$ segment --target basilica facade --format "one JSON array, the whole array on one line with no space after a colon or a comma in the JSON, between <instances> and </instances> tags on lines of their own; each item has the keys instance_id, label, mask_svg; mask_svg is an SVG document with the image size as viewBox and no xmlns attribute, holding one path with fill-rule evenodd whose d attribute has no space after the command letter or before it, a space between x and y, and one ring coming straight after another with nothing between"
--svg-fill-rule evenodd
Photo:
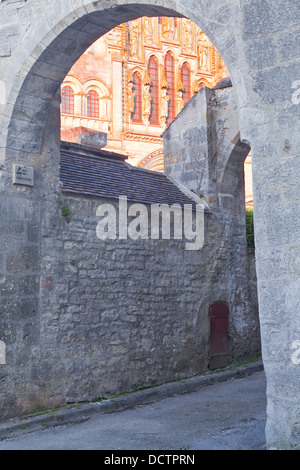
<instances>
[{"instance_id":1,"label":"basilica facade","mask_svg":"<svg viewBox=\"0 0 300 470\"><path fill-rule=\"evenodd\" d=\"M180 112L186 103L204 86L212 88L229 74L221 57L213 44L201 29L188 19L184 18L160 17L151 18L143 17L116 27L96 41L78 60L67 75L62 85L61 124L61 135L63 141L73 141L83 127L107 133L107 143L106 150L126 154L128 163L136 166L157 171L163 171L163 144L161 134ZM252 207L252 189L251 156L245 161L245 173L246 205Z\"/></svg>"},{"instance_id":2,"label":"basilica facade","mask_svg":"<svg viewBox=\"0 0 300 470\"><path fill-rule=\"evenodd\" d=\"M86 127L108 133L108 150L127 154L129 164L156 170L163 170L163 154L161 134L177 115L190 98L203 86L212 87L228 74L226 67L215 47L204 33L188 19L164 17L156 18L143 17L116 27L93 44L71 69L62 86L62 100L61 119L63 140L72 140L71 128Z\"/></svg>"}]
</instances>

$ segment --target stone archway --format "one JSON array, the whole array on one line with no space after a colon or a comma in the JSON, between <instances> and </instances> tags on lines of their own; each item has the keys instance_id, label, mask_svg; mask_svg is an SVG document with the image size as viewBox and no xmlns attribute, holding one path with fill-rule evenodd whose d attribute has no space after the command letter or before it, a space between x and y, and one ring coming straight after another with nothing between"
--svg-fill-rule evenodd
<instances>
[{"instance_id":1,"label":"stone archway","mask_svg":"<svg viewBox=\"0 0 300 470\"><path fill-rule=\"evenodd\" d=\"M164 165L163 158L164 160L163 153L163 148L151 152L149 155L141 159L137 166L141 168L145 168L151 170L159 171L163 172L164 170Z\"/></svg>"},{"instance_id":2,"label":"stone archway","mask_svg":"<svg viewBox=\"0 0 300 470\"><path fill-rule=\"evenodd\" d=\"M95 40L115 26L143 15L147 16L180 16L185 15L196 20L209 35L229 66L233 81L239 70L235 70L237 63L232 69L230 56L238 54L238 47L234 48L231 40L230 54L224 43L224 37L229 35L223 25L218 28L212 27L210 17L223 16L224 8L211 7L207 13L197 18L188 5L179 5L172 0L167 4L162 2L161 5L141 4L134 2L116 6L111 0L103 9L100 3L94 3L87 0L82 0L74 11L72 7L66 7L63 13L52 4L52 7L43 6L45 22L41 19L40 34L35 36L35 42L28 44L24 41L24 60L17 61L12 67L17 69L6 71L16 79L7 83L6 88L7 101L12 105L10 118L6 120L11 130L11 134L15 134L16 126L21 125L20 120L25 127L26 117L26 112L29 108L32 114L26 118L30 120L31 126L26 126L26 139L22 133L18 132L19 138L14 135L14 151L19 147L21 152L27 152L29 142L35 141L34 151L41 151L44 125L49 109L49 105L67 72L79 57ZM239 77L235 84L236 87L245 87L243 83L243 77ZM29 13L40 7L28 5ZM35 91L41 89L41 93L37 95ZM51 11L60 13L51 15ZM240 97L246 98L243 92ZM218 36L223 39L218 41Z\"/></svg>"},{"instance_id":3,"label":"stone archway","mask_svg":"<svg viewBox=\"0 0 300 470\"><path fill-rule=\"evenodd\" d=\"M293 97L300 70L294 51L298 51L297 35L287 38L287 32L299 22L299 10L294 2L271 0L266 4L255 0L245 3L229 0L198 1L186 0L118 2L108 1L104 10L102 1L78 0L76 8L72 2L38 0L21 4L6 0L0 4L2 31L7 47L2 52L0 92L0 137L1 213L6 232L1 235L1 242L6 244L5 271L18 279L19 293L31 290L35 295L23 304L23 326L26 330L26 316L35 317L40 308L48 306L41 291L37 290L37 282L49 260L50 241L47 237L59 188L59 130L57 125L59 110L57 92L61 82L73 63L94 40L118 24L142 16L187 16L204 30L218 49L228 68L237 94L241 135L241 141L251 145L253 157L255 221L258 281L264 362L268 381L268 411L267 440L269 444L286 447L299 445L299 366L292 361L292 345L300 338L299 305L299 178L300 172L297 151L299 144L299 104ZM19 366L18 384L27 384L28 374L34 376L38 387L43 388L29 361L38 358L40 340L47 341L47 335L41 322L40 333L20 358L16 352L8 351ZM12 163L27 165L34 168L36 177L33 189L12 187ZM288 57L279 49L276 57L273 35L283 32L292 52ZM51 293L52 280L46 278L40 287ZM33 392L25 385L26 399ZM41 320L36 317L35 329Z\"/></svg>"}]
</instances>

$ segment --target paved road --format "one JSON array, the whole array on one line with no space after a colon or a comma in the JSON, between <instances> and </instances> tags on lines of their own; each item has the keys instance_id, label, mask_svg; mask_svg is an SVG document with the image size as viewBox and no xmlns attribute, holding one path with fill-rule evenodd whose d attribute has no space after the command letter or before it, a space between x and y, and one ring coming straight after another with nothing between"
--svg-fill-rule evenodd
<instances>
[{"instance_id":1,"label":"paved road","mask_svg":"<svg viewBox=\"0 0 300 470\"><path fill-rule=\"evenodd\" d=\"M95 414L83 417L84 422L44 429L32 432L24 431L18 436L0 441L0 450L167 450L249 450L264 449L264 432L266 416L265 376L263 371L246 377L233 379L204 387L194 392L162 399L149 404L105 414Z\"/></svg>"}]
</instances>

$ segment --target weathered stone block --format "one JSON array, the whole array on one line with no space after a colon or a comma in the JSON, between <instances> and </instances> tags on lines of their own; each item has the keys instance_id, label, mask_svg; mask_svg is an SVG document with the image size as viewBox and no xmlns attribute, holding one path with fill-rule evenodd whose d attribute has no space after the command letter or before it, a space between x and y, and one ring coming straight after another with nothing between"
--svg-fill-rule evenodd
<instances>
[{"instance_id":1,"label":"weathered stone block","mask_svg":"<svg viewBox=\"0 0 300 470\"><path fill-rule=\"evenodd\" d=\"M8 253L6 259L6 269L8 273L16 272L14 273L22 272L37 271L39 267L40 258L39 257L39 248L23 245L25 246L16 246L15 249Z\"/></svg>"},{"instance_id":2,"label":"weathered stone block","mask_svg":"<svg viewBox=\"0 0 300 470\"><path fill-rule=\"evenodd\" d=\"M283 30L288 23L290 26L299 24L300 15L298 5L292 0L285 0L273 1L271 6L268 1L255 0L251 0L246 3L244 2L241 6L243 17L242 25L243 37L246 39L265 35Z\"/></svg>"},{"instance_id":3,"label":"weathered stone block","mask_svg":"<svg viewBox=\"0 0 300 470\"><path fill-rule=\"evenodd\" d=\"M28 223L27 228L27 236L28 242L33 243L39 243L40 237L40 228L38 225L30 223Z\"/></svg>"},{"instance_id":4,"label":"weathered stone block","mask_svg":"<svg viewBox=\"0 0 300 470\"><path fill-rule=\"evenodd\" d=\"M23 277L20 277L18 281L19 283L19 294L22 295L31 296L34 294L38 295L39 289L39 277L34 275L27 275Z\"/></svg>"},{"instance_id":5,"label":"weathered stone block","mask_svg":"<svg viewBox=\"0 0 300 470\"><path fill-rule=\"evenodd\" d=\"M5 42L7 43L1 43L0 46L0 57L9 57L11 54L11 47L10 43Z\"/></svg>"},{"instance_id":6,"label":"weathered stone block","mask_svg":"<svg viewBox=\"0 0 300 470\"><path fill-rule=\"evenodd\" d=\"M107 144L107 134L105 133L86 128L82 127L73 128L64 133L64 138L66 141L73 142L84 145L92 147L99 149L105 147Z\"/></svg>"},{"instance_id":7,"label":"weathered stone block","mask_svg":"<svg viewBox=\"0 0 300 470\"><path fill-rule=\"evenodd\" d=\"M259 73L255 76L255 85L262 100L269 103L272 103L276 101L285 101L292 105L293 103L292 99L294 91L292 87L294 81L298 79L300 75L300 65L297 63L290 65L286 65L283 73L281 66L274 67Z\"/></svg>"},{"instance_id":8,"label":"weathered stone block","mask_svg":"<svg viewBox=\"0 0 300 470\"><path fill-rule=\"evenodd\" d=\"M274 44L274 39L268 37L263 40L261 39L253 39L247 43L246 48L246 54L248 63L251 71L259 70L276 65L277 61L277 49Z\"/></svg>"}]
</instances>

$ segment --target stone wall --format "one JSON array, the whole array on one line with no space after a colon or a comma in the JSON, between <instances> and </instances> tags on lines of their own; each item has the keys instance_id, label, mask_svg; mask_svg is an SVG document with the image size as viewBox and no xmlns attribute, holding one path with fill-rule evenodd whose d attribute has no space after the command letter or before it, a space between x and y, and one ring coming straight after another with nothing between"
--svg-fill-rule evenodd
<instances>
[{"instance_id":1,"label":"stone wall","mask_svg":"<svg viewBox=\"0 0 300 470\"><path fill-rule=\"evenodd\" d=\"M249 283L253 270L240 278L242 283L236 291L232 278L230 254L224 244L224 229L217 212L205 212L205 245L200 251L186 251L184 241L173 240L101 241L96 236L97 221L96 210L98 205L112 200L62 193L59 175L59 94L52 104L45 135L51 158L40 162L40 171L36 171L34 188L10 184L8 177L5 197L1 199L1 238L4 248L1 261L1 336L7 345L6 365L1 367L1 417L5 418L69 402L88 400L123 391L202 373L209 365L209 305L219 301L228 303L230 312L229 326L230 340L229 361L250 357L259 351L259 332L255 282ZM61 211L62 206L70 208L70 222L66 220ZM245 249L246 238L244 230L242 242ZM248 262L245 256L243 266Z\"/></svg>"},{"instance_id":2,"label":"stone wall","mask_svg":"<svg viewBox=\"0 0 300 470\"><path fill-rule=\"evenodd\" d=\"M246 308L247 320L243 332L237 330L233 322L235 302L229 277L229 258L218 238L223 232L216 214L205 212L205 245L200 251L186 251L184 240L99 240L96 235L97 222L96 211L99 204L109 203L117 206L115 200L63 194L59 190L51 194L51 200L42 202L41 219L35 222L35 208L22 202L19 211L13 212L9 201L5 209L12 221L2 229L2 240L8 248L3 255L1 271L1 336L7 344L7 364L1 368L1 417L5 418L35 410L69 402L89 400L106 395L203 373L209 365L209 306L216 301L228 302L230 310L230 344L229 363L235 359L251 357L259 351L259 341L257 300L254 296L251 308L255 310L255 320L249 315L249 305L245 304L246 295L241 299L238 315ZM254 272L252 267L240 290L249 293L249 280ZM68 219L62 215L61 206L70 208ZM26 237L26 244L20 245L20 237ZM254 295L255 281L250 290Z\"/></svg>"},{"instance_id":3,"label":"stone wall","mask_svg":"<svg viewBox=\"0 0 300 470\"><path fill-rule=\"evenodd\" d=\"M211 277L205 263L212 255L207 247L203 253L192 256L184 250L183 242L163 240L132 240L100 241L96 236L97 219L95 215L99 203L112 203L112 200L96 200L73 196L62 199L72 210L71 222L67 224L60 215L58 206L56 220L51 224L43 241L45 259L52 260L44 272L45 287L42 293L42 319L44 338L48 345L48 363L53 373L45 379L47 386L57 390L63 400L71 401L89 399L111 393L194 375L206 369L208 360L208 308L211 292L202 290ZM195 262L203 257L202 263Z\"/></svg>"},{"instance_id":4,"label":"stone wall","mask_svg":"<svg viewBox=\"0 0 300 470\"><path fill-rule=\"evenodd\" d=\"M34 357L38 357L39 337L34 334L32 342L28 331L44 328L36 309L42 302L40 291L35 289L36 280L43 278L44 267L41 263L42 240L38 232L43 229L44 218L50 219L57 209L55 201L59 192L59 129L47 126L53 105L53 100L67 72L87 47L101 35L117 25L140 16L167 15L188 17L205 31L221 55L229 71L236 93L241 136L240 141L251 146L253 165L256 261L263 358L268 383L267 394L268 403L266 436L268 445L286 448L299 446L299 366L297 345L300 340L299 299L299 235L300 231L299 206L300 198L299 119L299 28L300 10L296 0L223 0L180 0L109 0L105 2L88 0L51 0L6 0L0 4L0 174L1 196L1 247L5 247L0 256L3 284L3 272L10 276L10 283L3 287L7 298L0 297L3 304L1 328L5 336L16 323L19 329L11 334L11 344L18 344L11 353L10 365L1 368L1 376L8 376L6 386L10 393L5 398L7 408L18 400L25 405L18 386L23 380L24 390L33 369L30 364ZM12 184L12 163L34 167L36 182L34 188L15 188ZM22 297L16 297L17 289L22 289Z\"/></svg>"},{"instance_id":5,"label":"stone wall","mask_svg":"<svg viewBox=\"0 0 300 470\"><path fill-rule=\"evenodd\" d=\"M219 254L220 262L226 266L227 276L226 284L227 290L226 300L230 309L230 328L231 346L236 356L242 357L259 350L259 330L255 262L255 253L248 250L246 241L244 175L244 161L251 148L240 142L239 125L236 96L230 80L224 87L214 90L203 88L191 99L173 122L163 134L165 158L165 173L172 179L191 191L209 206L217 223L217 228L207 233Z\"/></svg>"}]
</instances>

